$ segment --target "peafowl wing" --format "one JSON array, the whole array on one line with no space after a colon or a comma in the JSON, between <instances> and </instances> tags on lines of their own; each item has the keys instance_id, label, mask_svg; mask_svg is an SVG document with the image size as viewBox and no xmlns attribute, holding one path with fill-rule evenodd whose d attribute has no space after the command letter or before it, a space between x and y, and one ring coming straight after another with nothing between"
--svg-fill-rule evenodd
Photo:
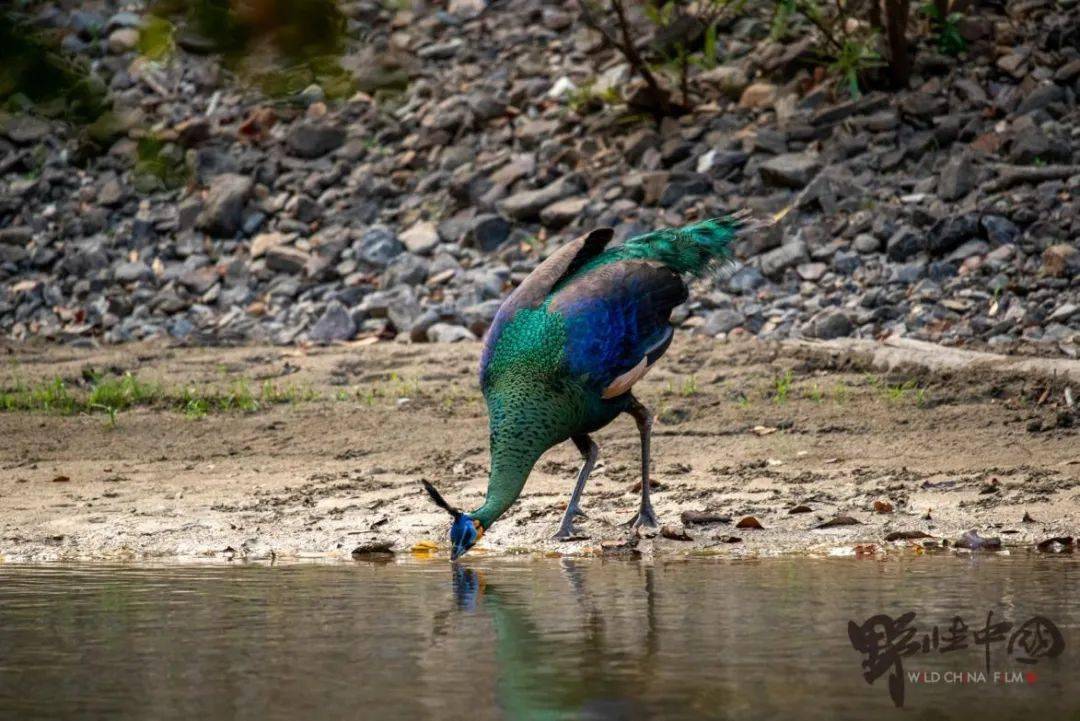
<instances>
[{"instance_id":1,"label":"peafowl wing","mask_svg":"<svg viewBox=\"0 0 1080 721\"><path fill-rule=\"evenodd\" d=\"M576 277L571 278L552 294L547 311L561 315L566 329L564 360L569 373L606 398L613 398L628 392L632 386L667 349L673 333L669 320L672 310L688 298L688 289L678 273L656 261L631 259L618 261L586 270Z\"/></svg>"},{"instance_id":2,"label":"peafowl wing","mask_svg":"<svg viewBox=\"0 0 1080 721\"><path fill-rule=\"evenodd\" d=\"M485 382L492 355L504 328L518 311L525 308L535 308L542 304L554 287L561 281L575 273L586 263L600 254L613 236L612 228L599 228L560 247L532 271L529 275L501 304L485 336L480 366L480 378L482 387Z\"/></svg>"}]
</instances>

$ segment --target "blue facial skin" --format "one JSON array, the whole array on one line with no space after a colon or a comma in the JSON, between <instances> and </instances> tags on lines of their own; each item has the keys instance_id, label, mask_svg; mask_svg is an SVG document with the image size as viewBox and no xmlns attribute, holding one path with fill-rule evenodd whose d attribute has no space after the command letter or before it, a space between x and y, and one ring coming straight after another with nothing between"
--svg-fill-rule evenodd
<instances>
[{"instance_id":1,"label":"blue facial skin","mask_svg":"<svg viewBox=\"0 0 1080 721\"><path fill-rule=\"evenodd\" d=\"M470 515L462 512L453 522L450 531L450 537L452 549L451 559L456 560L470 549L478 541L479 534Z\"/></svg>"}]
</instances>

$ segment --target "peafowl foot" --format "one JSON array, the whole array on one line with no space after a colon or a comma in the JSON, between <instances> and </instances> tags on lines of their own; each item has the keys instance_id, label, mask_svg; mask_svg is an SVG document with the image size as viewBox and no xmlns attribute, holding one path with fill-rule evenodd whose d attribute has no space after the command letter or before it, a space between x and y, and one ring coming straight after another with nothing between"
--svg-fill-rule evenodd
<instances>
[{"instance_id":1,"label":"peafowl foot","mask_svg":"<svg viewBox=\"0 0 1080 721\"><path fill-rule=\"evenodd\" d=\"M586 514L581 510L579 506L575 505L567 508L554 539L564 541L583 540L588 538L588 535L576 527L573 523L575 518L580 517L587 518Z\"/></svg>"},{"instance_id":2,"label":"peafowl foot","mask_svg":"<svg viewBox=\"0 0 1080 721\"><path fill-rule=\"evenodd\" d=\"M626 524L632 529L636 529L641 528L653 530L658 529L660 524L652 507L650 505L642 507L638 514Z\"/></svg>"},{"instance_id":3,"label":"peafowl foot","mask_svg":"<svg viewBox=\"0 0 1080 721\"><path fill-rule=\"evenodd\" d=\"M560 541L567 541L584 540L590 537L571 523L564 521L560 526L553 538Z\"/></svg>"}]
</instances>

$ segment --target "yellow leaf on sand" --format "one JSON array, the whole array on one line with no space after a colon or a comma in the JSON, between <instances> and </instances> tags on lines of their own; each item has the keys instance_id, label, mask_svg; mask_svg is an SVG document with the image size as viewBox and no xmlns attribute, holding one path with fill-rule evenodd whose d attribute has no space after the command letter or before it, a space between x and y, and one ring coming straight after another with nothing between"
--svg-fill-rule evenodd
<instances>
[{"instance_id":1,"label":"yellow leaf on sand","mask_svg":"<svg viewBox=\"0 0 1080 721\"><path fill-rule=\"evenodd\" d=\"M439 547L435 542L424 540L413 545L410 551L414 554L423 554L421 555L431 554L437 551Z\"/></svg>"}]
</instances>

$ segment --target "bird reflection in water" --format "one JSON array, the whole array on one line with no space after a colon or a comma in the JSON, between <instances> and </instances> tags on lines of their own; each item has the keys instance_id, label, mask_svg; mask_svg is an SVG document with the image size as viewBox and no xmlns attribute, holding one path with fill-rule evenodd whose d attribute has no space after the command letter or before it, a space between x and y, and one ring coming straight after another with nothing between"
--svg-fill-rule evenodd
<instances>
[{"instance_id":1,"label":"bird reflection in water","mask_svg":"<svg viewBox=\"0 0 1080 721\"><path fill-rule=\"evenodd\" d=\"M435 616L436 636L452 635L456 614L480 614L490 619L495 635L492 664L496 670L495 701L506 719L645 719L657 717L644 703L657 656L658 641L655 607L654 568L642 567L645 608L634 638L628 645L624 635L616 641L610 638L602 607L588 591L584 572L573 560L564 560L561 569L573 603L578 606L579 627L570 633L564 628L545 631L529 610L537 603L531 594L504 589L490 579L499 572L487 572L454 562L452 576L454 607Z\"/></svg>"}]
</instances>

